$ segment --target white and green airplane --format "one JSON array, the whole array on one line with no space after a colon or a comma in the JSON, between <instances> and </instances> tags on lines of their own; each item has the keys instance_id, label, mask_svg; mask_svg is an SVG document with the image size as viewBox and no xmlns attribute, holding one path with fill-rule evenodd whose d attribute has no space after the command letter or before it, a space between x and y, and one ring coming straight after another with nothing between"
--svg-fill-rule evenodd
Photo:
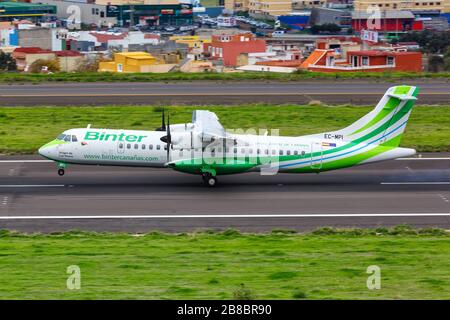
<instances>
[{"instance_id":1,"label":"white and green airplane","mask_svg":"<svg viewBox=\"0 0 450 320\"><path fill-rule=\"evenodd\" d=\"M69 129L39 149L39 154L58 163L58 175L63 175L68 164L108 165L163 168L168 167L181 172L201 175L205 184L212 186L216 185L218 175L235 174L256 171L268 174L281 173L315 173L414 155L416 150L398 147L413 106L419 91L417 87L404 85L389 88L376 107L368 114L344 129L305 136L294 137L235 133L225 130L214 113L206 110L194 110L191 123L170 125L169 119L166 127L164 113L162 117L162 126L154 131L104 129L84 128Z\"/></svg>"}]
</instances>

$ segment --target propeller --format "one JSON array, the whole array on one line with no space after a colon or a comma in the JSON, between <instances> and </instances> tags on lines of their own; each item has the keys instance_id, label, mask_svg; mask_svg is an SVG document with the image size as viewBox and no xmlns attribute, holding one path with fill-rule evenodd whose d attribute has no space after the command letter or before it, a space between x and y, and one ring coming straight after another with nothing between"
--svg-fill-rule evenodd
<instances>
[{"instance_id":1,"label":"propeller","mask_svg":"<svg viewBox=\"0 0 450 320\"><path fill-rule=\"evenodd\" d=\"M160 139L161 141L166 143L167 155L167 162L169 162L169 154L172 140L171 142L170 122L170 117L168 114L168 117L166 129L166 136L161 137Z\"/></svg>"},{"instance_id":2,"label":"propeller","mask_svg":"<svg viewBox=\"0 0 450 320\"><path fill-rule=\"evenodd\" d=\"M166 131L165 119L165 115L164 110L166 109L162 109L162 122L161 127L158 128L154 131Z\"/></svg>"}]
</instances>

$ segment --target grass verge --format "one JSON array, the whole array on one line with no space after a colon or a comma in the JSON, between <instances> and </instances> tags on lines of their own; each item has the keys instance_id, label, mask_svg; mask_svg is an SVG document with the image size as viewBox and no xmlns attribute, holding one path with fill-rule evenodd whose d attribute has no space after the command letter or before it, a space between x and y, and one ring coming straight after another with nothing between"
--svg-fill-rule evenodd
<instances>
[{"instance_id":1,"label":"grass verge","mask_svg":"<svg viewBox=\"0 0 450 320\"><path fill-rule=\"evenodd\" d=\"M0 153L9 154L20 154L35 153L40 146L54 138L58 134L70 128L83 127L90 123L97 128L119 128L152 130L160 125L162 107L152 106L106 106L103 107L1 107L0 112ZM373 107L346 106L300 105L270 105L257 104L253 105L227 106L202 106L201 109L208 109L217 113L221 121L226 128L242 128L279 129L281 135L299 135L315 133L342 128L350 124L371 110ZM416 106L410 119L401 146L414 148L421 152L432 151L450 151L450 126L450 106L433 107L429 106ZM182 123L191 121L191 111L200 107L172 106L165 109L170 113L172 123Z\"/></svg>"},{"instance_id":2,"label":"grass verge","mask_svg":"<svg viewBox=\"0 0 450 320\"><path fill-rule=\"evenodd\" d=\"M315 79L379 79L384 81L404 79L412 79L416 80L421 78L426 79L435 78L446 79L450 79L450 73L419 73L397 72L364 72L322 73L300 71L290 74L251 72L217 73L184 73L178 72L157 74L151 73L128 73L130 74L101 72L102 73L65 73L43 74L13 73L0 73L0 83L20 83L61 82L147 82L170 81L222 80L226 81L253 80L297 81Z\"/></svg>"},{"instance_id":3,"label":"grass verge","mask_svg":"<svg viewBox=\"0 0 450 320\"><path fill-rule=\"evenodd\" d=\"M165 234L156 232L140 235L103 233L71 232L46 235L38 234L21 234L0 230L0 299L234 299L449 299L450 234L438 229L414 230L403 225L392 229L338 231L326 228L305 235L279 231L268 234L241 234L234 230L217 233ZM367 267L377 265L381 270L381 290L367 290ZM66 269L72 265L79 266L81 273L81 290L68 290L66 284L68 276Z\"/></svg>"}]
</instances>

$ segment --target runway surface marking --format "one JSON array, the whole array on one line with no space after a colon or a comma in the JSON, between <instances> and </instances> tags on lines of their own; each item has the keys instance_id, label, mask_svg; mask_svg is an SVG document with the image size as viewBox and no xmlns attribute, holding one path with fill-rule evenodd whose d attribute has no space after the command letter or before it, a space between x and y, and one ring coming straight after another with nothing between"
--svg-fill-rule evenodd
<instances>
[{"instance_id":1,"label":"runway surface marking","mask_svg":"<svg viewBox=\"0 0 450 320\"><path fill-rule=\"evenodd\" d=\"M374 214L229 214L231 215L223 214L208 214L202 215L198 214L192 215L193 214L179 215L131 215L94 215L88 216L84 215L50 216L1 216L0 220L17 220L40 219L56 220L61 219L162 219L199 218L310 218L341 217L416 217L437 216L450 217L450 213L376 213Z\"/></svg>"},{"instance_id":2,"label":"runway surface marking","mask_svg":"<svg viewBox=\"0 0 450 320\"><path fill-rule=\"evenodd\" d=\"M398 158L394 160L450 160L450 157L431 157L427 158Z\"/></svg>"},{"instance_id":3,"label":"runway surface marking","mask_svg":"<svg viewBox=\"0 0 450 320\"><path fill-rule=\"evenodd\" d=\"M62 184L60 185L0 185L0 188L25 188L42 187L64 187L67 185Z\"/></svg>"},{"instance_id":4,"label":"runway surface marking","mask_svg":"<svg viewBox=\"0 0 450 320\"><path fill-rule=\"evenodd\" d=\"M0 163L48 163L55 162L52 160L23 160L17 159L19 160L0 160ZM393 160L423 160L421 161L428 160L450 160L450 157L431 157L427 158L398 158Z\"/></svg>"},{"instance_id":5,"label":"runway surface marking","mask_svg":"<svg viewBox=\"0 0 450 320\"><path fill-rule=\"evenodd\" d=\"M347 95L378 95L382 93L382 91L378 92L228 92L198 92L194 93L190 92L180 93L83 93L48 94L0 94L0 97L9 98L38 97L66 97L70 96L81 97L108 97L112 96L117 97L140 96L146 97L157 96L197 96L200 94L203 96L222 96L226 95L249 96L261 95L266 96L305 95ZM450 95L446 92L429 92L425 93L421 93L422 96L427 95Z\"/></svg>"},{"instance_id":6,"label":"runway surface marking","mask_svg":"<svg viewBox=\"0 0 450 320\"><path fill-rule=\"evenodd\" d=\"M447 181L442 182L438 181L433 181L429 182L382 182L379 184L384 185L450 185L450 182L445 182Z\"/></svg>"}]
</instances>

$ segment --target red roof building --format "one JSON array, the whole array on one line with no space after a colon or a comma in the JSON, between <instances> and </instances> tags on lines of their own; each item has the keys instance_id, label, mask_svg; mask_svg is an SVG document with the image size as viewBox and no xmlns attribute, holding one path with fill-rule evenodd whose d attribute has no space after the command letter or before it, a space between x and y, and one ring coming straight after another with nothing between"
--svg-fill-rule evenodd
<instances>
[{"instance_id":1,"label":"red roof building","mask_svg":"<svg viewBox=\"0 0 450 320\"><path fill-rule=\"evenodd\" d=\"M222 60L225 67L226 66L233 67L237 66L237 59L240 54L247 53L266 52L266 42L260 39L256 39L254 35L250 33L244 33L246 34L226 35L216 35L212 37L211 43L204 43L204 51L208 52L212 60Z\"/></svg>"},{"instance_id":2,"label":"red roof building","mask_svg":"<svg viewBox=\"0 0 450 320\"><path fill-rule=\"evenodd\" d=\"M337 56L333 50L316 50L302 63L302 68L312 71L319 72L359 72L357 71L370 72L399 71L412 72L421 72L423 68L422 65L422 54L419 52L393 51L383 51L371 50L351 51L347 52L347 58L342 60Z\"/></svg>"}]
</instances>

